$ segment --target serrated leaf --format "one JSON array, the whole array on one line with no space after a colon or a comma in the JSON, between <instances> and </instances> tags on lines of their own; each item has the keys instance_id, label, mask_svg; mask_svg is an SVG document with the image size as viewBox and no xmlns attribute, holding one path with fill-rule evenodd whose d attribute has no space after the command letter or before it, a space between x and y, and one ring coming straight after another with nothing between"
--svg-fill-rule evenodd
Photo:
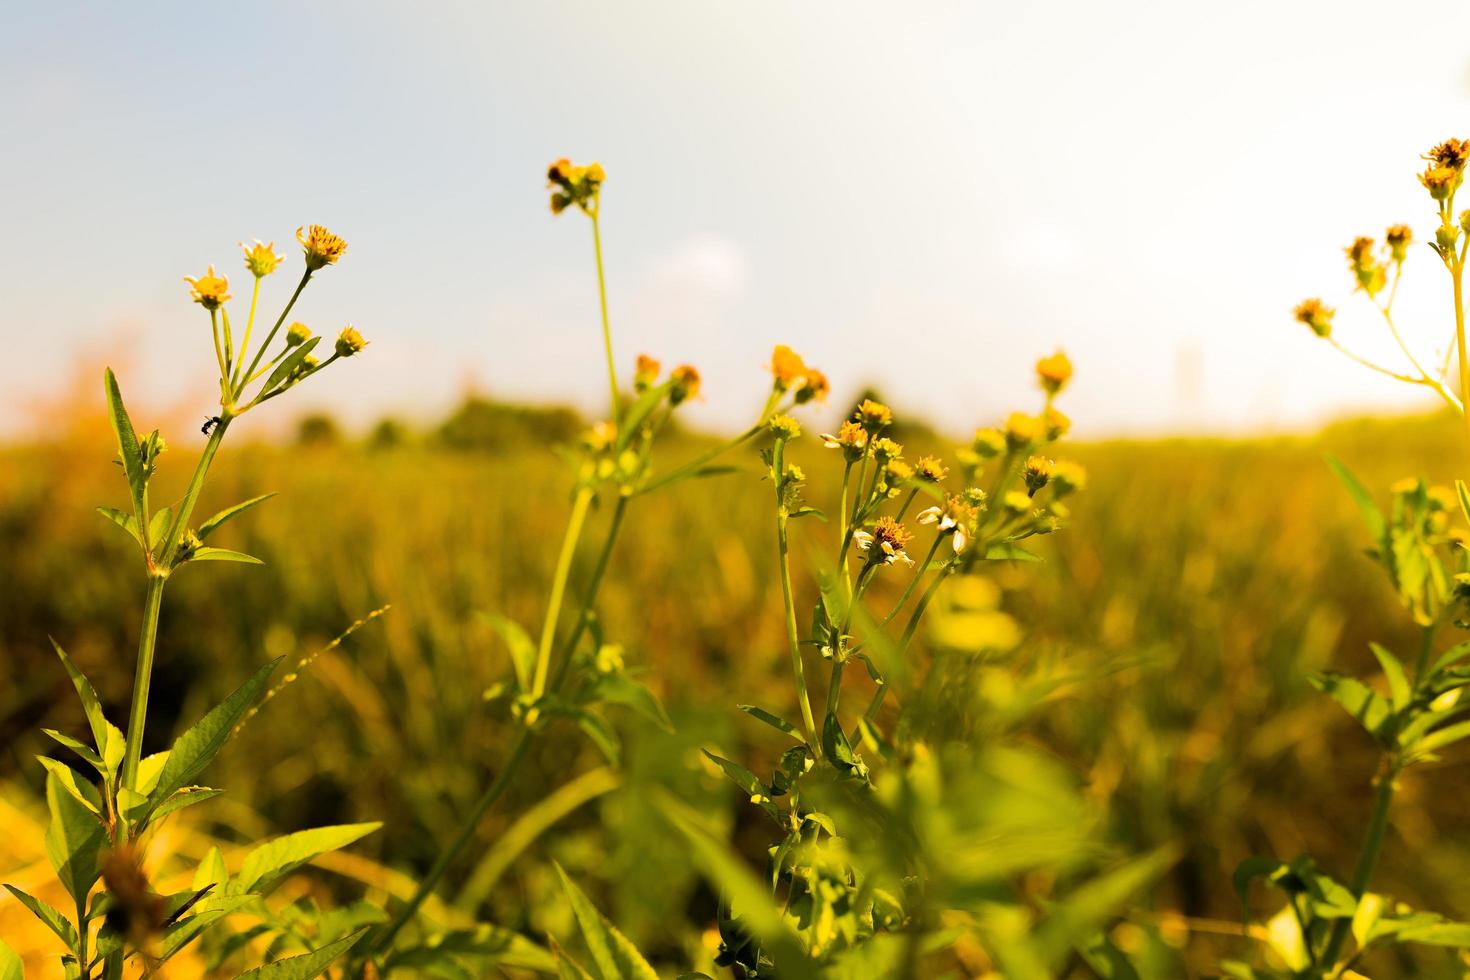
<instances>
[{"instance_id":1,"label":"serrated leaf","mask_svg":"<svg viewBox=\"0 0 1470 980\"><path fill-rule=\"evenodd\" d=\"M148 796L148 810L155 808L176 791L193 782L224 744L235 726L258 697L281 658L277 658L259 669L252 677L175 741L164 762L155 786Z\"/></svg>"},{"instance_id":2,"label":"serrated leaf","mask_svg":"<svg viewBox=\"0 0 1470 980\"><path fill-rule=\"evenodd\" d=\"M497 631L504 641L510 654L514 671L521 690L530 690L537 654L535 646L526 630L518 623L498 613L482 613L483 617L488 624Z\"/></svg>"},{"instance_id":3,"label":"serrated leaf","mask_svg":"<svg viewBox=\"0 0 1470 980\"><path fill-rule=\"evenodd\" d=\"M328 944L313 952L287 958L240 974L236 980L315 980L338 958L353 947L368 930L362 929L344 938Z\"/></svg>"},{"instance_id":4,"label":"serrated leaf","mask_svg":"<svg viewBox=\"0 0 1470 980\"><path fill-rule=\"evenodd\" d=\"M793 724L764 709L754 705L743 704L737 706L740 710L789 736L803 742L805 741L798 732Z\"/></svg>"},{"instance_id":5,"label":"serrated leaf","mask_svg":"<svg viewBox=\"0 0 1470 980\"><path fill-rule=\"evenodd\" d=\"M146 484L146 475L137 435L124 404L116 378L109 367L105 372L105 388L110 420L119 449L119 454L129 485L135 514L143 514L145 510L144 495Z\"/></svg>"},{"instance_id":6,"label":"serrated leaf","mask_svg":"<svg viewBox=\"0 0 1470 980\"><path fill-rule=\"evenodd\" d=\"M276 493L268 493L247 500L220 511L208 519L201 525L196 533L201 540L205 539L222 525L254 507L274 497Z\"/></svg>"},{"instance_id":7,"label":"serrated leaf","mask_svg":"<svg viewBox=\"0 0 1470 980\"><path fill-rule=\"evenodd\" d=\"M282 878L321 854L338 849L356 841L380 828L381 823L374 822L317 828L285 835L255 848L246 857L239 871L230 883L228 893L234 895L250 892L263 893Z\"/></svg>"},{"instance_id":8,"label":"serrated leaf","mask_svg":"<svg viewBox=\"0 0 1470 980\"><path fill-rule=\"evenodd\" d=\"M130 514L115 508L100 506L96 508L97 512L121 528L133 538L141 547L144 543L135 518Z\"/></svg>"},{"instance_id":9,"label":"serrated leaf","mask_svg":"<svg viewBox=\"0 0 1470 980\"><path fill-rule=\"evenodd\" d=\"M1395 712L1403 710L1411 701L1411 688L1402 664L1394 654L1377 643L1370 643L1370 648L1383 669L1389 685L1392 707Z\"/></svg>"},{"instance_id":10,"label":"serrated leaf","mask_svg":"<svg viewBox=\"0 0 1470 980\"><path fill-rule=\"evenodd\" d=\"M50 820L45 836L46 849L52 865L66 890L79 902L84 899L99 876L98 856L105 838L104 828L96 816L74 792L63 785L62 778L54 771L47 771L46 794Z\"/></svg>"},{"instance_id":11,"label":"serrated leaf","mask_svg":"<svg viewBox=\"0 0 1470 980\"><path fill-rule=\"evenodd\" d=\"M99 753L105 753L108 734L108 724L104 716L100 701L92 684L79 669L55 640L51 637L51 644L62 663L82 703L85 715L93 734L96 747Z\"/></svg>"},{"instance_id":12,"label":"serrated leaf","mask_svg":"<svg viewBox=\"0 0 1470 980\"><path fill-rule=\"evenodd\" d=\"M69 950L76 952L78 944L78 933L76 928L66 916L44 901L33 896L10 884L3 886L54 933L60 938Z\"/></svg>"},{"instance_id":13,"label":"serrated leaf","mask_svg":"<svg viewBox=\"0 0 1470 980\"><path fill-rule=\"evenodd\" d=\"M658 980L656 973L633 944L602 915L558 863L555 867L578 923L585 944L593 961L595 975L602 980Z\"/></svg>"}]
</instances>

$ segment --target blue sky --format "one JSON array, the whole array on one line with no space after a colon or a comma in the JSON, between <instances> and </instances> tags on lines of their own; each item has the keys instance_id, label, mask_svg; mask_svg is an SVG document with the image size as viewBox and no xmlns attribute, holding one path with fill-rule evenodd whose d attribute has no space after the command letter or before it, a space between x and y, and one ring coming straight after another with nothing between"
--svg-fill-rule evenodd
<instances>
[{"instance_id":1,"label":"blue sky","mask_svg":"<svg viewBox=\"0 0 1470 980\"><path fill-rule=\"evenodd\" d=\"M471 387L509 398L569 399L598 410L604 388L589 233L581 216L550 217L543 187L544 165L561 154L607 166L603 224L617 352L626 366L640 350L701 366L708 382L697 418L710 426L739 424L760 405L770 345L788 342L829 373L840 395L872 381L897 405L962 431L1032 400L1029 362L1061 345L1079 366L1068 406L1082 433L1294 428L1349 409L1419 404L1418 398L1331 356L1288 319L1298 298L1319 293L1343 309L1341 334L1366 353L1390 355L1367 308L1351 300L1340 248L1356 234L1406 219L1426 238L1431 210L1413 178L1419 152L1446 135L1470 135L1470 61L1439 39L1467 36L1470 9L1348 2L1029 4L820 2L670 3L26 4L7 10L0 36L0 125L7 134L0 199L0 389L17 410L61 386L79 363L120 363L131 398L151 405L208 407L212 351L205 319L180 279L214 261L244 291L237 240L272 239L295 260L294 228L318 220L349 238L348 256L311 287L297 314L323 333L351 320L373 341L367 356L313 381L294 406L331 408L360 423L390 412L429 419ZM1431 355L1448 331L1444 275L1424 248L1412 260L1402 299L1406 331ZM0 433L31 424L23 410L10 411Z\"/></svg>"}]
</instances>

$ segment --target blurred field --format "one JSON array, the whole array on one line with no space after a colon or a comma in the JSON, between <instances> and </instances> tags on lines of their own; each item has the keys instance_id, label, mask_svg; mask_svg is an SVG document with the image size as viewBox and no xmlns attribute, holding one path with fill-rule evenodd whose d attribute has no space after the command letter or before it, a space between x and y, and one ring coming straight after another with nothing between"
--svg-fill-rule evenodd
<instances>
[{"instance_id":1,"label":"blurred field","mask_svg":"<svg viewBox=\"0 0 1470 980\"><path fill-rule=\"evenodd\" d=\"M1019 654L1063 675L1102 674L1103 681L1063 689L1028 734L1068 764L1087 793L1109 807L1108 836L1132 850L1178 840L1186 853L1152 903L1193 968L1240 942L1224 935L1237 915L1229 875L1243 855L1312 852L1339 874L1350 864L1366 812L1374 754L1365 735L1303 680L1306 672L1329 665L1369 672L1368 640L1406 649L1412 628L1360 550L1364 539L1349 501L1321 461L1324 451L1340 456L1373 489L1412 473L1449 481L1464 439L1452 420L1437 418L1345 423L1308 440L1111 442L1071 448L1092 476L1068 530L1041 543L1043 566L997 566L1006 606L1032 634ZM269 656L311 652L366 612L390 602L394 609L321 659L263 710L208 774L228 795L192 813L175 846L188 852L193 834L229 839L323 822L383 820L386 828L352 850L365 860L318 879L347 893L390 883L381 867L422 870L499 762L509 731L480 695L507 671L506 651L476 613L495 609L525 624L537 624L567 509L564 466L544 447L512 443L490 452L382 434L373 445L338 444L322 426L304 452L227 442L202 511L274 489L281 496L225 530L220 543L263 557L266 567L214 566L184 572L165 603L150 723L151 752ZM634 506L599 605L608 631L669 705L680 734L668 737L628 718L629 759L616 775L578 738L542 740L526 776L486 824L479 872L461 871L445 892L504 925L534 933L567 927L549 870L553 856L574 871L651 957L696 962L715 906L647 806L643 785L664 785L727 819L753 857L761 846L734 791L698 761L697 746L714 743L740 758L772 749L763 732L733 711L735 702L778 704L788 686L769 497L747 449L748 473L683 485L650 506ZM77 730L81 714L45 639L53 634L96 682L113 718L125 716L142 584L127 539L91 509L124 498L104 430L84 427L54 443L0 449L0 738L0 879L44 878L34 754L48 750L38 726ZM1378 883L1407 901L1470 919L1470 794L1446 773L1427 794L1428 767L1407 773ZM575 778L540 814L561 823L522 853L498 840L517 817ZM191 460L186 436L165 461L161 477L177 488ZM803 463L820 498L832 464L809 445ZM700 447L689 435L663 450L672 462ZM14 903L0 903L0 932L20 927Z\"/></svg>"}]
</instances>

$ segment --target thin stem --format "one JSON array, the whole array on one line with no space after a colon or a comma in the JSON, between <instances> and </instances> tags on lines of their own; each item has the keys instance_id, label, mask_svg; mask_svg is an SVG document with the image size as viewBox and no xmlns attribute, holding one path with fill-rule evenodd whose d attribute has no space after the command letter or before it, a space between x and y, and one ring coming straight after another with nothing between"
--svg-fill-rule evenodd
<instances>
[{"instance_id":1,"label":"thin stem","mask_svg":"<svg viewBox=\"0 0 1470 980\"><path fill-rule=\"evenodd\" d=\"M928 605L932 600L939 587L954 567L957 556L947 561L939 570L922 595L907 623L894 657L900 658L906 650Z\"/></svg>"},{"instance_id":2,"label":"thin stem","mask_svg":"<svg viewBox=\"0 0 1470 980\"><path fill-rule=\"evenodd\" d=\"M123 787L130 790L135 787L145 727L150 684L154 661L158 623L166 577L154 571L149 578L146 593L132 700L126 739L126 746L122 778Z\"/></svg>"},{"instance_id":3,"label":"thin stem","mask_svg":"<svg viewBox=\"0 0 1470 980\"><path fill-rule=\"evenodd\" d=\"M918 487L913 487L896 514L895 520L902 521L907 511L918 494Z\"/></svg>"},{"instance_id":4,"label":"thin stem","mask_svg":"<svg viewBox=\"0 0 1470 980\"><path fill-rule=\"evenodd\" d=\"M606 291L599 222L600 200L595 210L590 213L594 242L602 327L609 378L612 416L615 427L619 422L621 413L616 370L612 346Z\"/></svg>"},{"instance_id":5,"label":"thin stem","mask_svg":"<svg viewBox=\"0 0 1470 980\"><path fill-rule=\"evenodd\" d=\"M1438 621L1425 626L1422 631L1420 648L1414 674L1414 686L1416 690L1423 684L1435 633L1438 625Z\"/></svg>"},{"instance_id":6,"label":"thin stem","mask_svg":"<svg viewBox=\"0 0 1470 980\"><path fill-rule=\"evenodd\" d=\"M938 549L939 544L950 535L946 532L939 532L936 536L923 562L916 567L914 573L897 602L892 609L879 625L880 628L886 627L901 610L907 602L920 579L928 569Z\"/></svg>"},{"instance_id":7,"label":"thin stem","mask_svg":"<svg viewBox=\"0 0 1470 980\"><path fill-rule=\"evenodd\" d=\"M784 441L779 439L775 442L772 458L772 472L776 498L779 563L788 641L802 718L809 744L815 751L819 743L816 738L814 720L808 694L798 632L789 562L788 517L782 484L785 473L784 462Z\"/></svg>"},{"instance_id":8,"label":"thin stem","mask_svg":"<svg viewBox=\"0 0 1470 980\"><path fill-rule=\"evenodd\" d=\"M588 509L594 494L591 486L583 486L577 492L555 571L551 593L541 635L531 693L534 698L539 698L545 691L551 651L567 582Z\"/></svg>"},{"instance_id":9,"label":"thin stem","mask_svg":"<svg viewBox=\"0 0 1470 980\"><path fill-rule=\"evenodd\" d=\"M223 349L221 343L217 309L211 309L210 314L214 345L221 377L223 379L228 377Z\"/></svg>"},{"instance_id":10,"label":"thin stem","mask_svg":"<svg viewBox=\"0 0 1470 980\"><path fill-rule=\"evenodd\" d=\"M135 788L145 730L147 709L163 590L174 555L213 459L231 419L226 415L215 427L197 464L189 486L173 518L164 541L157 551L156 567L151 568L145 599L144 615L139 641L139 648L122 775L122 787L131 790Z\"/></svg>"},{"instance_id":11,"label":"thin stem","mask_svg":"<svg viewBox=\"0 0 1470 980\"><path fill-rule=\"evenodd\" d=\"M311 269L307 268L289 300L271 329L265 340L258 349L248 368L243 373L244 377L249 378L253 375L260 362L261 358L268 349L273 339L288 315L313 274ZM242 382L234 393L235 397L239 396L247 382Z\"/></svg>"},{"instance_id":12,"label":"thin stem","mask_svg":"<svg viewBox=\"0 0 1470 980\"><path fill-rule=\"evenodd\" d=\"M234 371L230 383L233 389L238 385L244 360L248 353L251 336L256 315L261 286L261 277L257 276L255 279L245 333L242 341Z\"/></svg>"},{"instance_id":13,"label":"thin stem","mask_svg":"<svg viewBox=\"0 0 1470 980\"><path fill-rule=\"evenodd\" d=\"M1350 890L1355 898L1360 898L1366 889L1379 858L1386 833L1391 805L1395 791L1396 766L1390 763L1378 778L1373 810L1350 884ZM1330 967L1335 963L1349 930L1350 920L1343 918L1336 922L1321 960Z\"/></svg>"},{"instance_id":14,"label":"thin stem","mask_svg":"<svg viewBox=\"0 0 1470 980\"><path fill-rule=\"evenodd\" d=\"M222 387L228 389L230 371L234 362L234 350L232 341L231 328L227 308L222 303L218 310L222 320L224 340L224 366L225 370L222 376Z\"/></svg>"},{"instance_id":15,"label":"thin stem","mask_svg":"<svg viewBox=\"0 0 1470 980\"><path fill-rule=\"evenodd\" d=\"M560 662L550 687L553 691L559 689L571 664L572 656L581 637L590 623L595 602L628 506L629 497L620 495L614 509L602 547L587 585L576 619L575 626L562 646Z\"/></svg>"},{"instance_id":16,"label":"thin stem","mask_svg":"<svg viewBox=\"0 0 1470 980\"><path fill-rule=\"evenodd\" d=\"M1463 292L1463 283L1464 261L1462 256L1456 262L1452 270L1453 292L1455 314L1461 406L1470 405L1470 362L1467 362L1467 354ZM1462 407L1468 431L1470 429L1470 413L1466 413Z\"/></svg>"},{"instance_id":17,"label":"thin stem","mask_svg":"<svg viewBox=\"0 0 1470 980\"><path fill-rule=\"evenodd\" d=\"M748 441L761 431L764 421L764 420L739 435L697 456L669 473L646 484L636 491L637 496L647 494L679 479L691 472L696 471L724 453Z\"/></svg>"},{"instance_id":18,"label":"thin stem","mask_svg":"<svg viewBox=\"0 0 1470 980\"><path fill-rule=\"evenodd\" d=\"M480 822L509 785L525 756L532 737L530 728L523 728L504 767L475 804L454 840L442 851L429 871L420 881L413 896L388 925L372 939L368 946L368 953L378 952L386 948L398 932L415 914L471 839Z\"/></svg>"}]
</instances>

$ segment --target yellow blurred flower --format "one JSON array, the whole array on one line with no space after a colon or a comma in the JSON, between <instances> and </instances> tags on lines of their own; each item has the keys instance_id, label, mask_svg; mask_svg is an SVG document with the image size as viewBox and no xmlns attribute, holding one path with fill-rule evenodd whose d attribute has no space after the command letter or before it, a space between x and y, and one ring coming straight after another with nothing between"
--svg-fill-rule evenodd
<instances>
[{"instance_id":1,"label":"yellow blurred flower","mask_svg":"<svg viewBox=\"0 0 1470 980\"><path fill-rule=\"evenodd\" d=\"M1316 298L1312 298L1303 301L1295 308L1294 315L1297 321L1309 327L1317 336L1325 338L1330 336L1335 310Z\"/></svg>"},{"instance_id":2,"label":"yellow blurred flower","mask_svg":"<svg viewBox=\"0 0 1470 980\"><path fill-rule=\"evenodd\" d=\"M1064 352L1058 351L1052 355L1041 359L1036 364L1035 369L1042 387L1050 395L1056 395L1073 376L1073 367L1071 361Z\"/></svg>"},{"instance_id":3,"label":"yellow blurred flower","mask_svg":"<svg viewBox=\"0 0 1470 980\"><path fill-rule=\"evenodd\" d=\"M670 379L672 383L670 390L670 401L672 405L677 405L698 395L701 387L701 376L697 369L691 365L685 364L677 367L671 372Z\"/></svg>"},{"instance_id":4,"label":"yellow blurred flower","mask_svg":"<svg viewBox=\"0 0 1470 980\"><path fill-rule=\"evenodd\" d=\"M786 345L777 345L774 349L769 367L775 379L776 387L783 392L805 383L807 370L805 363L801 356Z\"/></svg>"},{"instance_id":5,"label":"yellow blurred flower","mask_svg":"<svg viewBox=\"0 0 1470 980\"><path fill-rule=\"evenodd\" d=\"M297 229L296 236L304 251L307 268L312 271L318 270L328 265L336 263L347 249L347 242L321 225L313 224L306 227Z\"/></svg>"}]
</instances>

